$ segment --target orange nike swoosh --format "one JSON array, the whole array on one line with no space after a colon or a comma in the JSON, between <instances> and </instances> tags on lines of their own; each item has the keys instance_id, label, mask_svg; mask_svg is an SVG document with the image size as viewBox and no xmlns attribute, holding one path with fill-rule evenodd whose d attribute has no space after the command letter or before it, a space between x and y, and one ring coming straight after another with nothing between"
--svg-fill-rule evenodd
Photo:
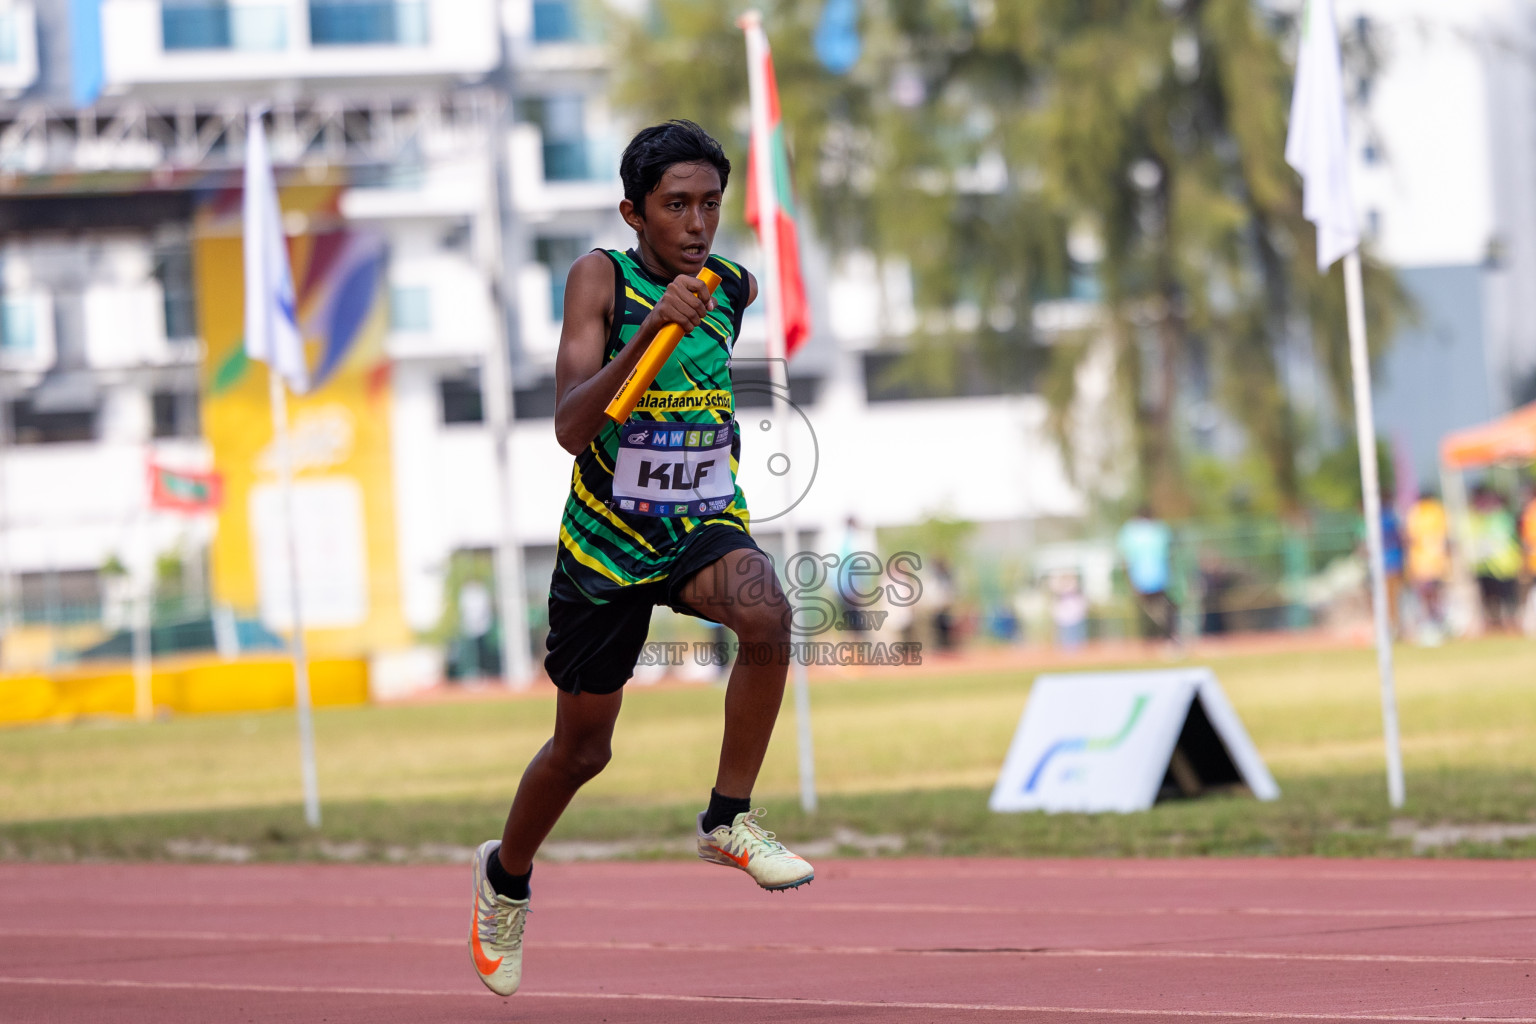
<instances>
[{"instance_id":1,"label":"orange nike swoosh","mask_svg":"<svg viewBox=\"0 0 1536 1024\"><path fill-rule=\"evenodd\" d=\"M750 853L745 852L740 855L734 854L723 848L718 848L720 852L739 866L744 869L746 868L750 859Z\"/></svg>"},{"instance_id":2,"label":"orange nike swoosh","mask_svg":"<svg viewBox=\"0 0 1536 1024\"><path fill-rule=\"evenodd\" d=\"M479 938L478 917L478 902L472 914L471 948L472 956L477 968L483 976L494 973L502 964L503 958L492 960L485 955Z\"/></svg>"}]
</instances>

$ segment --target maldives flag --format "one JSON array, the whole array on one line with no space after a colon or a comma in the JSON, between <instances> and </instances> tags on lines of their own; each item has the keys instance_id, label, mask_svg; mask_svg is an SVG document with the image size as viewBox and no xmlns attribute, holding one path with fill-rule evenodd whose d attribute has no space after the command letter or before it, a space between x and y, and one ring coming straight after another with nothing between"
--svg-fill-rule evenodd
<instances>
[{"instance_id":1,"label":"maldives flag","mask_svg":"<svg viewBox=\"0 0 1536 1024\"><path fill-rule=\"evenodd\" d=\"M210 511L218 507L222 498L222 481L219 474L181 471L162 466L151 459L147 466L150 478L151 504L153 508L189 512Z\"/></svg>"},{"instance_id":2,"label":"maldives flag","mask_svg":"<svg viewBox=\"0 0 1536 1024\"><path fill-rule=\"evenodd\" d=\"M754 92L753 107L755 121L766 120L766 130L759 124L754 125L748 160L745 220L757 230L766 250L771 247L760 222L765 212L759 208L760 175L766 163L771 175L768 191L768 213L776 227L777 267L786 356L792 356L811 331L810 314L800 263L795 209L774 70L767 40L757 18L743 18L742 25L747 34L750 83ZM759 150L759 137L767 138L767 160Z\"/></svg>"}]
</instances>

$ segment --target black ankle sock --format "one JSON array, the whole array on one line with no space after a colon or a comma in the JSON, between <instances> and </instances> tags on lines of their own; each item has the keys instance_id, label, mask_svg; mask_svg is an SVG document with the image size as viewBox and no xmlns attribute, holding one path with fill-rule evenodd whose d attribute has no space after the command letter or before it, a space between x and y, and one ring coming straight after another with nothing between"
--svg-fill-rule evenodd
<instances>
[{"instance_id":1,"label":"black ankle sock","mask_svg":"<svg viewBox=\"0 0 1536 1024\"><path fill-rule=\"evenodd\" d=\"M706 834L723 825L728 826L732 824L736 816L751 809L751 797L737 798L722 796L712 788L709 805L705 815L702 828Z\"/></svg>"},{"instance_id":2,"label":"black ankle sock","mask_svg":"<svg viewBox=\"0 0 1536 1024\"><path fill-rule=\"evenodd\" d=\"M495 892L510 899L520 900L529 898L532 869L521 875L511 875L502 865L498 856L492 855L487 862L486 872L488 880Z\"/></svg>"}]
</instances>

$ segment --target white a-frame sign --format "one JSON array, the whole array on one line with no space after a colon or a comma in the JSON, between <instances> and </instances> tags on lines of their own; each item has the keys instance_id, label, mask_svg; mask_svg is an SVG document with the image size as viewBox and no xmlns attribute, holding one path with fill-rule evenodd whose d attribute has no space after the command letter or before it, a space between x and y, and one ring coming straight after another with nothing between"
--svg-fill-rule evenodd
<instances>
[{"instance_id":1,"label":"white a-frame sign","mask_svg":"<svg viewBox=\"0 0 1536 1024\"><path fill-rule=\"evenodd\" d=\"M1244 788L1263 801L1277 799L1279 790L1212 672L1204 667L1153 671L1041 675L1037 678L988 805L995 811L1127 812L1146 809L1160 798Z\"/></svg>"}]
</instances>

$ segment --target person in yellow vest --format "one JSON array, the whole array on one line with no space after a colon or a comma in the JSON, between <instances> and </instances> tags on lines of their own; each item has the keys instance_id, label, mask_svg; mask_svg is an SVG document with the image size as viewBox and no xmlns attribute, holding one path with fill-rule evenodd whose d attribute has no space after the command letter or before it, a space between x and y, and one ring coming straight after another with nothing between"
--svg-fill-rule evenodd
<instances>
[{"instance_id":1,"label":"person in yellow vest","mask_svg":"<svg viewBox=\"0 0 1536 1024\"><path fill-rule=\"evenodd\" d=\"M1525 583L1524 611L1522 621L1524 631L1529 635L1536 636L1536 486L1527 486L1526 499L1520 519L1520 536L1523 544L1525 557L1524 575Z\"/></svg>"},{"instance_id":2,"label":"person in yellow vest","mask_svg":"<svg viewBox=\"0 0 1536 1024\"><path fill-rule=\"evenodd\" d=\"M1528 487L1526 491L1526 499L1520 519L1520 533L1525 555L1525 574L1528 585L1536 581L1536 487Z\"/></svg>"},{"instance_id":3,"label":"person in yellow vest","mask_svg":"<svg viewBox=\"0 0 1536 1024\"><path fill-rule=\"evenodd\" d=\"M1501 632L1516 629L1518 622L1519 581L1524 562L1518 538L1515 518L1501 496L1485 483L1474 490L1470 532L1473 548L1472 559L1482 601L1485 625L1488 630Z\"/></svg>"},{"instance_id":4,"label":"person in yellow vest","mask_svg":"<svg viewBox=\"0 0 1536 1024\"><path fill-rule=\"evenodd\" d=\"M1403 526L1406 543L1406 576L1420 607L1421 631L1437 637L1444 627L1443 592L1450 568L1448 518L1443 504L1433 492L1425 490L1409 510Z\"/></svg>"}]
</instances>

